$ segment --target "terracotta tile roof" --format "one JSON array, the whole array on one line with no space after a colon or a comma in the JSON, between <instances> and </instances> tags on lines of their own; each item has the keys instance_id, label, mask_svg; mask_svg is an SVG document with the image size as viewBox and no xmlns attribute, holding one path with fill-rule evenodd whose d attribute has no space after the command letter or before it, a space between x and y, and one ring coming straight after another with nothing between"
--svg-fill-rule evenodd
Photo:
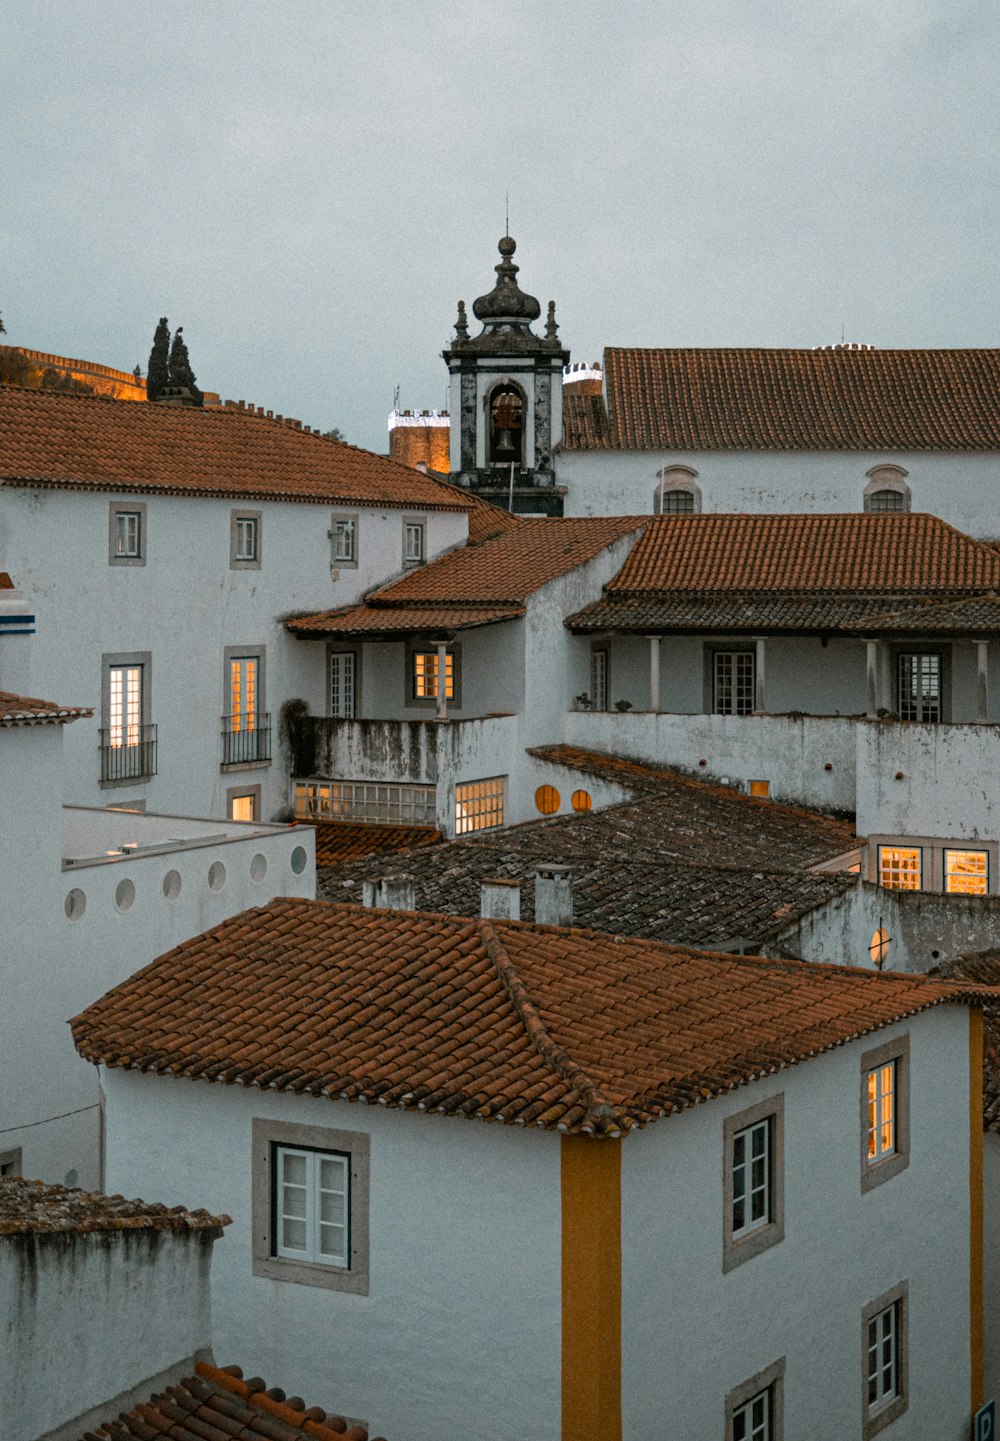
<instances>
[{"instance_id":1,"label":"terracotta tile roof","mask_svg":"<svg viewBox=\"0 0 1000 1441\"><path fill-rule=\"evenodd\" d=\"M651 349L609 348L603 353L607 417L593 403L587 408L574 399L566 408L565 445L583 449L816 451L987 450L1000 448L1000 350L704 349Z\"/></svg>"},{"instance_id":2,"label":"terracotta tile roof","mask_svg":"<svg viewBox=\"0 0 1000 1441\"><path fill-rule=\"evenodd\" d=\"M467 501L452 488L389 459L249 412L222 408L197 408L128 403L102 397L74 396L0 386L0 484L107 491L369 505L402 508L467 510Z\"/></svg>"},{"instance_id":3,"label":"terracotta tile roof","mask_svg":"<svg viewBox=\"0 0 1000 1441\"><path fill-rule=\"evenodd\" d=\"M576 1132L617 1135L944 1002L976 1002L992 993L919 977L697 952L583 930L362 908L284 898L236 917L167 953L106 995L71 1023L77 1048L90 1061L169 1076L209 1080Z\"/></svg>"},{"instance_id":4,"label":"terracotta tile roof","mask_svg":"<svg viewBox=\"0 0 1000 1441\"><path fill-rule=\"evenodd\" d=\"M343 1417L332 1415L317 1407L307 1408L301 1398L289 1397L278 1387L267 1389L259 1376L245 1380L239 1366L217 1367L200 1361L195 1364L195 1374L145 1402L85 1433L81 1441L151 1441L160 1435L176 1441L222 1441L228 1437L248 1441L368 1441L368 1431L362 1426L351 1426Z\"/></svg>"},{"instance_id":5,"label":"terracotta tile roof","mask_svg":"<svg viewBox=\"0 0 1000 1441\"><path fill-rule=\"evenodd\" d=\"M356 824L345 822L312 822L316 833L316 862L318 866L328 866L365 856L384 854L416 847L432 845L442 840L441 832L429 826L381 825L372 823Z\"/></svg>"},{"instance_id":6,"label":"terracotta tile roof","mask_svg":"<svg viewBox=\"0 0 1000 1441\"><path fill-rule=\"evenodd\" d=\"M984 1129L1000 1133L1000 990L996 998L984 1005L984 1096ZM989 950L967 954L933 967L929 973L932 977L952 982L968 983L980 987L1000 987L1000 950Z\"/></svg>"},{"instance_id":7,"label":"terracotta tile roof","mask_svg":"<svg viewBox=\"0 0 1000 1441\"><path fill-rule=\"evenodd\" d=\"M180 1206L169 1208L162 1204L126 1199L119 1195L104 1195L16 1177L0 1177L0 1235L98 1232L128 1230L182 1231L216 1229L231 1224L227 1215L213 1216L202 1210L190 1211Z\"/></svg>"},{"instance_id":8,"label":"terracotta tile roof","mask_svg":"<svg viewBox=\"0 0 1000 1441\"><path fill-rule=\"evenodd\" d=\"M434 632L449 633L515 619L525 614L524 606L492 606L470 607L442 606L376 607L363 604L296 618L285 622L287 630L307 638L319 638L331 635L376 638L381 635L401 637L407 635Z\"/></svg>"},{"instance_id":9,"label":"terracotta tile roof","mask_svg":"<svg viewBox=\"0 0 1000 1441\"><path fill-rule=\"evenodd\" d=\"M518 617L531 593L589 561L614 542L649 523L647 517L602 517L592 518L521 520L515 527L479 545L454 550L369 595L363 605L286 621L287 628L305 635L383 633L465 628ZM422 620L417 611L427 612Z\"/></svg>"},{"instance_id":10,"label":"terracotta tile roof","mask_svg":"<svg viewBox=\"0 0 1000 1441\"><path fill-rule=\"evenodd\" d=\"M0 726L6 727L50 723L66 723L79 718L86 718L94 715L91 707L64 707L49 701L24 697L10 692L0 691Z\"/></svg>"},{"instance_id":11,"label":"terracotta tile roof","mask_svg":"<svg viewBox=\"0 0 1000 1441\"><path fill-rule=\"evenodd\" d=\"M613 441L603 394L578 393L564 386L563 395L563 449L600 449L613 448Z\"/></svg>"},{"instance_id":12,"label":"terracotta tile roof","mask_svg":"<svg viewBox=\"0 0 1000 1441\"><path fill-rule=\"evenodd\" d=\"M530 754L570 769L564 794L586 783L588 773L624 786L634 799L596 811L563 815L510 828L499 834L488 832L393 857L392 868L413 876L419 909L472 917L479 916L481 882L494 876L521 881L523 916L534 914L534 868L545 861L571 865L576 923L611 933L720 950L764 947L793 921L856 885L855 875L810 871L850 852L859 844L852 824L807 810L752 798L740 792L570 746L533 749ZM368 858L320 870L319 891L331 901L360 901L363 882L386 872L386 864Z\"/></svg>"},{"instance_id":13,"label":"terracotta tile roof","mask_svg":"<svg viewBox=\"0 0 1000 1441\"><path fill-rule=\"evenodd\" d=\"M883 605L878 614L846 623L846 628L856 630L875 625L881 631L943 634L1000 633L1000 594L991 591L981 595L942 600L936 597L894 598L889 606Z\"/></svg>"},{"instance_id":14,"label":"terracotta tile roof","mask_svg":"<svg viewBox=\"0 0 1000 1441\"><path fill-rule=\"evenodd\" d=\"M468 491L457 491L458 495L473 507L469 512L468 529L468 545L477 545L494 538L498 535L515 529L522 524L522 518Z\"/></svg>"}]
</instances>

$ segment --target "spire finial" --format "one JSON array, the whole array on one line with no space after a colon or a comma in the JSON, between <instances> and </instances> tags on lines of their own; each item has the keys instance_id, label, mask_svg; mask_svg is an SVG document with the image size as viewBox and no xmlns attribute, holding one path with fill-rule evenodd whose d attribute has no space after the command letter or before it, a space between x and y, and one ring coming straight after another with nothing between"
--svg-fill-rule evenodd
<instances>
[{"instance_id":1,"label":"spire finial","mask_svg":"<svg viewBox=\"0 0 1000 1441\"><path fill-rule=\"evenodd\" d=\"M548 303L548 310L545 331L547 339L554 342L558 340L558 328L555 315L555 301L551 299Z\"/></svg>"},{"instance_id":2,"label":"spire finial","mask_svg":"<svg viewBox=\"0 0 1000 1441\"><path fill-rule=\"evenodd\" d=\"M509 191L505 191L505 237L509 237Z\"/></svg>"},{"instance_id":3,"label":"spire finial","mask_svg":"<svg viewBox=\"0 0 1000 1441\"><path fill-rule=\"evenodd\" d=\"M458 313L455 325L456 336L456 340L460 341L467 340L469 336L465 304L464 300L458 300Z\"/></svg>"}]
</instances>

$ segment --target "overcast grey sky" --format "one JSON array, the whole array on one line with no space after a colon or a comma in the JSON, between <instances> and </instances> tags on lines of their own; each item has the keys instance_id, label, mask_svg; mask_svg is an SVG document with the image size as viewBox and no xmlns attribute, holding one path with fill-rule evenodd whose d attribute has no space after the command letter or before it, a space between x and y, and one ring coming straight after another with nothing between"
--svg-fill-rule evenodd
<instances>
[{"instance_id":1,"label":"overcast grey sky","mask_svg":"<svg viewBox=\"0 0 1000 1441\"><path fill-rule=\"evenodd\" d=\"M353 442L383 450L395 384L405 407L443 406L446 374L439 352L450 336L457 301L489 290L507 190L523 285L543 302L555 297L562 336L576 359L592 359L609 345L811 345L846 338L892 345L997 345L1000 10L995 0L512 0L181 0L155 6L128 0L5 0L0 11L0 307L12 342L123 367L145 366L158 316L183 325L200 384L322 426L339 425Z\"/></svg>"}]
</instances>

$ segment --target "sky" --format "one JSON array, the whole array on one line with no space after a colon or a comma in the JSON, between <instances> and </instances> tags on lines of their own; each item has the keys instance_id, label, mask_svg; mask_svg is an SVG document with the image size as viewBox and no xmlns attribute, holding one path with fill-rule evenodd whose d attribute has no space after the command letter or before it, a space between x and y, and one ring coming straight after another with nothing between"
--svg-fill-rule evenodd
<instances>
[{"instance_id":1,"label":"sky","mask_svg":"<svg viewBox=\"0 0 1000 1441\"><path fill-rule=\"evenodd\" d=\"M561 336L576 361L597 359L605 345L808 346L847 339L891 347L997 345L1000 8L991 0L577 0L181 0L155 7L130 0L4 0L0 10L0 307L10 343L144 371L158 317L183 326L198 384L384 450L396 386L404 408L446 407L446 369L439 353L451 338L458 297L470 303L492 287L506 197L524 290L556 304Z\"/></svg>"}]
</instances>

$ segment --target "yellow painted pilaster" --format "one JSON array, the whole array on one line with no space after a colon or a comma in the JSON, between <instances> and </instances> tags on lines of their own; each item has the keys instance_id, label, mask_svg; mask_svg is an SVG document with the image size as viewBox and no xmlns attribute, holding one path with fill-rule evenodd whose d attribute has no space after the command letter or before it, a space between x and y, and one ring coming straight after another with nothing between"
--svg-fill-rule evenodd
<instances>
[{"instance_id":1,"label":"yellow painted pilaster","mask_svg":"<svg viewBox=\"0 0 1000 1441\"><path fill-rule=\"evenodd\" d=\"M984 1236L983 1197L983 1013L979 1007L969 1006L969 1129L970 1229L970 1347L971 1369L971 1408L974 1413L984 1402L984 1300L983 1257Z\"/></svg>"},{"instance_id":2,"label":"yellow painted pilaster","mask_svg":"<svg viewBox=\"0 0 1000 1441\"><path fill-rule=\"evenodd\" d=\"M621 1408L621 1142L610 1139L597 1140L584 1136L563 1136L561 1143L562 1280L562 1441L620 1441L622 1433Z\"/></svg>"}]
</instances>

